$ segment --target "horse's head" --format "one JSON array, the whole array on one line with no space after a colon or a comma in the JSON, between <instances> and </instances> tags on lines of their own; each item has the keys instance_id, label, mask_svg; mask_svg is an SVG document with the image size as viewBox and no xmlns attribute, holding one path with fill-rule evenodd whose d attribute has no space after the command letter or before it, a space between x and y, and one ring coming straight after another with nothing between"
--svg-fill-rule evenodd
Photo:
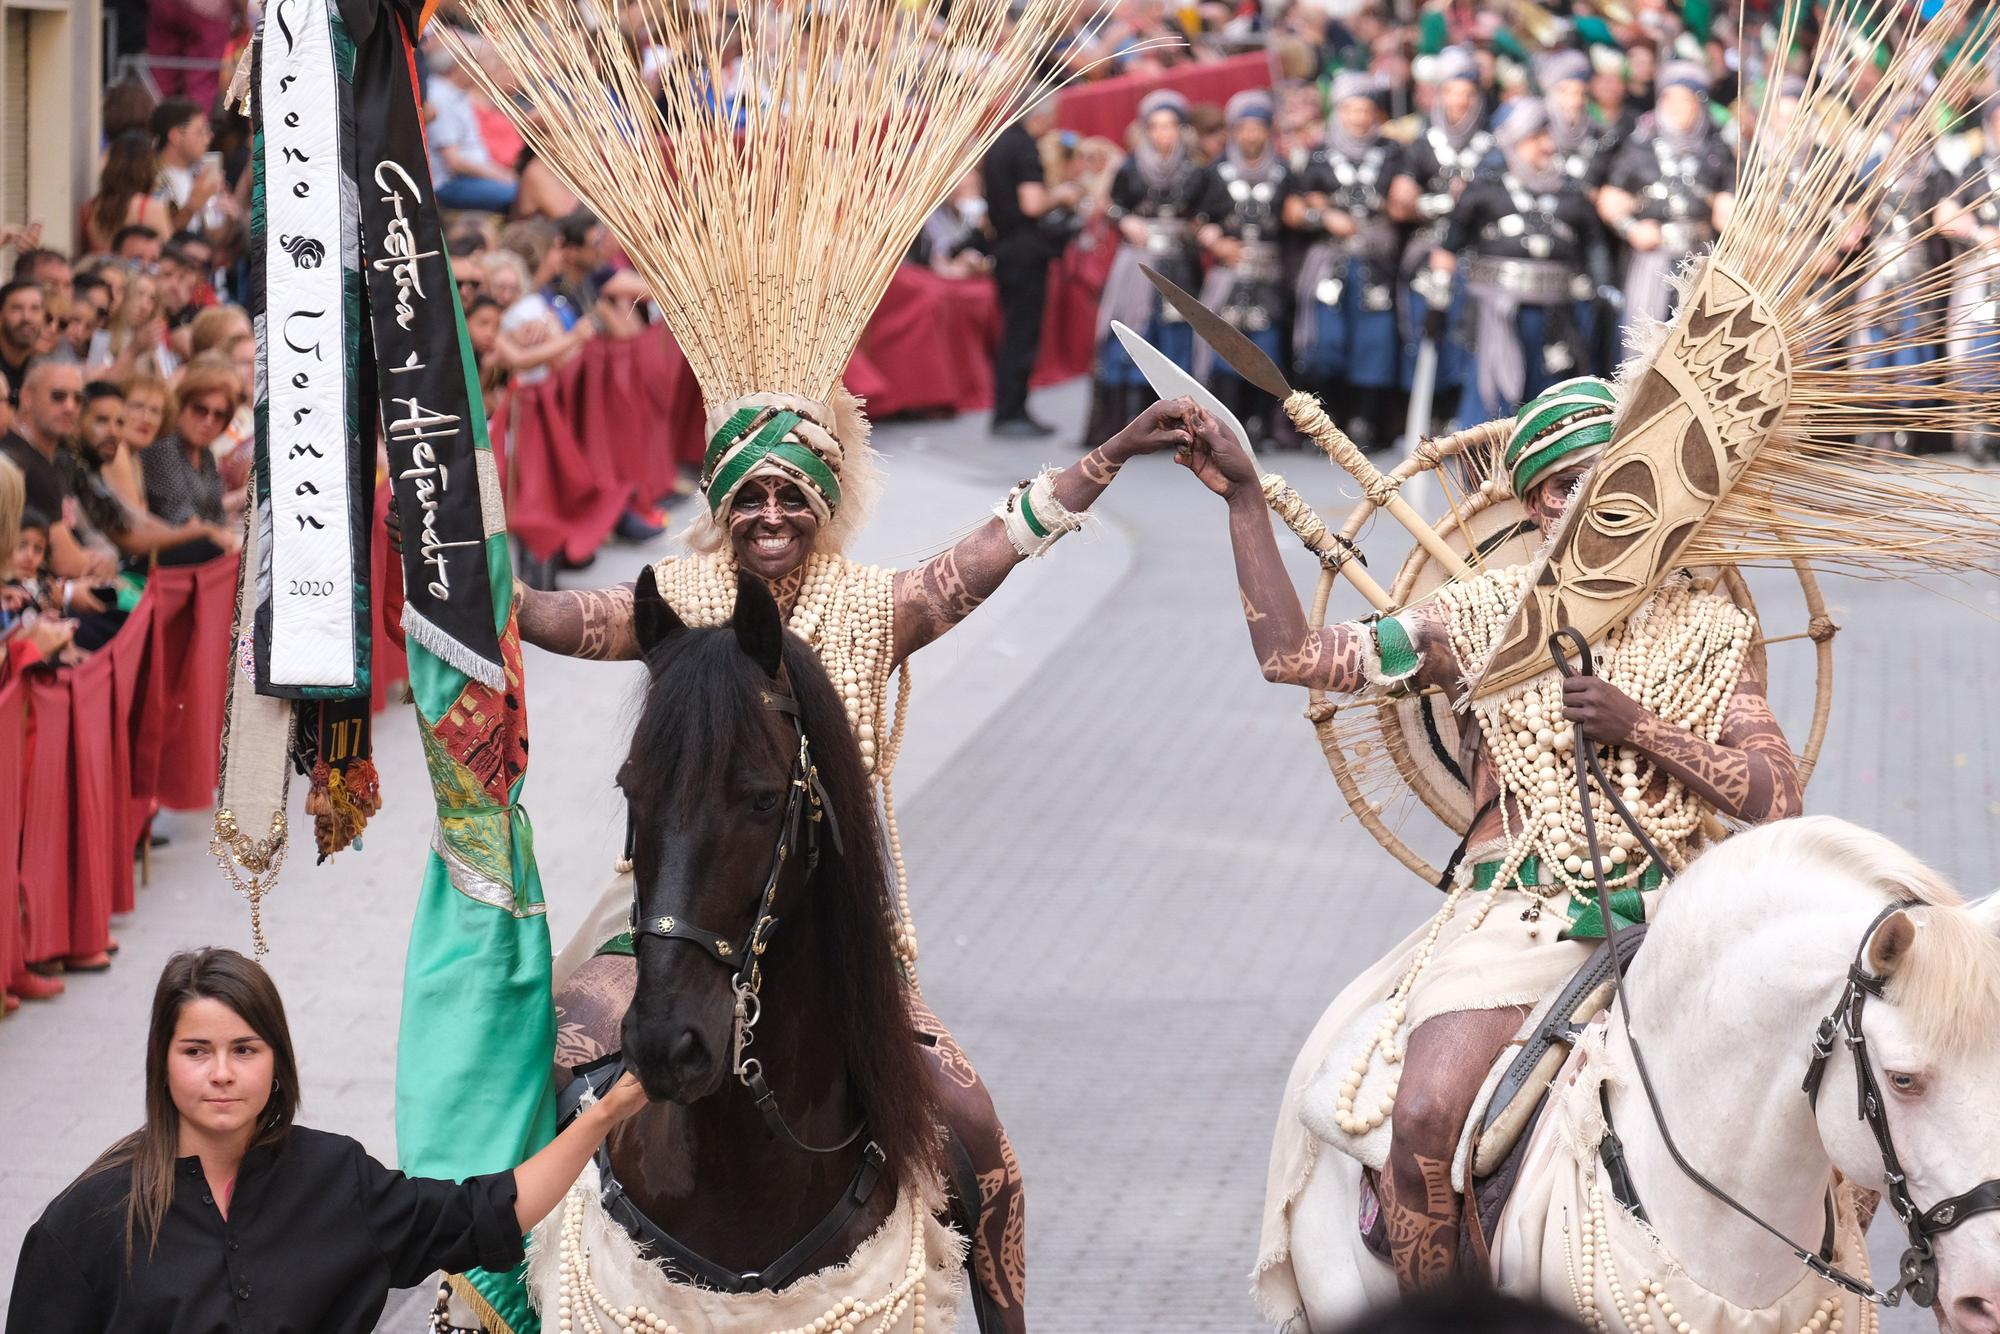
<instances>
[{"instance_id":1,"label":"horse's head","mask_svg":"<svg viewBox=\"0 0 2000 1334\"><path fill-rule=\"evenodd\" d=\"M799 721L777 705L785 699L785 634L779 609L761 580L741 574L732 619L713 629L689 629L660 595L649 567L635 591L635 627L651 676L629 755L618 774L633 832L636 922L692 926L702 938L635 932L638 986L622 1027L623 1051L652 1098L690 1103L714 1092L730 1067L736 1000L734 981L761 916L786 917L808 871L799 849L788 847L769 908L764 901L785 831L801 737Z\"/></svg>"},{"instance_id":2,"label":"horse's head","mask_svg":"<svg viewBox=\"0 0 2000 1334\"><path fill-rule=\"evenodd\" d=\"M1930 1240L1936 1256L1936 1311L1955 1334L2000 1334L2000 1186L1991 1205L1976 1188L2000 1180L2000 980L2000 895L1967 907L1947 900L1923 903L1889 913L1860 948L1865 975L1883 980L1879 996L1864 996L1860 1018L1869 1068L1880 1093L1885 1127L1916 1207L1934 1230ZM1818 1124L1829 1155L1845 1176L1875 1189L1885 1187L1885 1154L1862 1111L1851 1051L1843 1041L1829 1062L1817 1103ZM1893 1195L1882 1210L1893 1217Z\"/></svg>"}]
</instances>

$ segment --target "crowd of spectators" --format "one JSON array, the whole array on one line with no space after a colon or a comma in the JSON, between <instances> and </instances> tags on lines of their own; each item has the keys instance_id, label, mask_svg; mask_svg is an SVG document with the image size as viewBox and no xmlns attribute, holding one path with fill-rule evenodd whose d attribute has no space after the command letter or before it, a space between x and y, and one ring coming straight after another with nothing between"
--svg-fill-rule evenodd
<instances>
[{"instance_id":1,"label":"crowd of spectators","mask_svg":"<svg viewBox=\"0 0 2000 1334\"><path fill-rule=\"evenodd\" d=\"M105 90L102 156L93 195L77 203L70 254L44 246L41 225L0 228L0 589L1 674L75 662L111 638L158 565L203 563L236 548L253 450L257 344L246 311L252 147L247 121L219 104L231 65L256 15L244 0L155 0L149 44L172 61ZM1329 142L1332 86L1343 70L1368 73L1389 132L1420 133L1439 93L1427 66L1448 49L1471 55L1488 113L1537 95L1536 62L1556 48L1589 55L1584 113L1609 132L1626 133L1654 108L1663 63L1693 60L1708 72L1715 118L1732 148L1740 141L1740 96L1766 75L1756 49L1736 50L1737 32L1763 32L1770 15L1701 0L1499 6L1468 0L1241 0L1192 4L1120 0L1107 21L1076 33L1055 55L1079 79L1139 82L1256 51L1268 58L1269 145L1288 170L1304 170ZM652 319L644 286L600 223L529 149L487 89L509 96L508 73L474 33L452 47L427 37L418 58L430 161L462 308L489 411L556 374L596 340L636 338ZM1052 258L1068 250L1108 254L1129 238L1113 191L1144 130L1080 135L1066 129L1053 101L1031 112L934 213L912 245L909 261L947 279L996 284L1005 331L996 350L996 424L1026 423L1026 386ZM1184 137L1195 164L1222 162L1236 134L1219 104L1198 102L1186 114ZM652 80L674 76L672 56L652 43L639 4L623 5L624 30ZM663 497L635 497L617 532L630 540L659 532ZM9 1001L59 990L60 979L33 971L0 979ZM43 969L105 967L109 954L34 962ZM523 577L547 585L559 558L523 561Z\"/></svg>"}]
</instances>

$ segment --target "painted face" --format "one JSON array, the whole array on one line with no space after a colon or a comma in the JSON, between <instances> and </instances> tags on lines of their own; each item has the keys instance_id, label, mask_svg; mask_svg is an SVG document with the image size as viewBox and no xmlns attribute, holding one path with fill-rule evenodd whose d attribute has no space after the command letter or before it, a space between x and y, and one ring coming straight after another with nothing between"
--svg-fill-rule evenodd
<instances>
[{"instance_id":1,"label":"painted face","mask_svg":"<svg viewBox=\"0 0 2000 1334\"><path fill-rule=\"evenodd\" d=\"M224 1138L246 1132L257 1123L272 1095L276 1064L271 1047L237 1013L218 1000L202 997L183 1004L167 1056L167 1080L171 1098L182 1120L184 1142L189 1129L210 1137Z\"/></svg>"},{"instance_id":2,"label":"painted face","mask_svg":"<svg viewBox=\"0 0 2000 1334\"><path fill-rule=\"evenodd\" d=\"M1790 375L1782 336L1755 294L1723 266L1711 262L1653 366L1638 382L1621 412L1614 434L1557 528L1547 558L1474 690L1482 696L1525 680L1546 669L1545 637L1556 628L1572 626L1593 643L1628 617L1683 560L1683 553L1703 522L1736 483L1785 409Z\"/></svg>"},{"instance_id":3,"label":"painted face","mask_svg":"<svg viewBox=\"0 0 2000 1334\"><path fill-rule=\"evenodd\" d=\"M81 427L81 435L84 442L100 461L108 462L115 456L124 431L124 402L119 398L107 396L92 401L84 412Z\"/></svg>"},{"instance_id":4,"label":"painted face","mask_svg":"<svg viewBox=\"0 0 2000 1334\"><path fill-rule=\"evenodd\" d=\"M32 578L41 568L46 554L46 534L40 529L22 528L13 555L13 578Z\"/></svg>"},{"instance_id":5,"label":"painted face","mask_svg":"<svg viewBox=\"0 0 2000 1334\"><path fill-rule=\"evenodd\" d=\"M1147 117L1146 124L1146 135L1153 150L1162 156L1170 156L1181 141L1182 123L1178 115L1168 110L1157 110Z\"/></svg>"},{"instance_id":6,"label":"painted face","mask_svg":"<svg viewBox=\"0 0 2000 1334\"><path fill-rule=\"evenodd\" d=\"M771 582L798 570L810 552L820 523L800 486L777 476L752 477L736 493L725 516L737 566Z\"/></svg>"},{"instance_id":7,"label":"painted face","mask_svg":"<svg viewBox=\"0 0 2000 1334\"><path fill-rule=\"evenodd\" d=\"M124 415L124 436L127 446L134 449L143 449L158 439L164 418L165 406L164 398L156 389L137 389L126 399Z\"/></svg>"},{"instance_id":8,"label":"painted face","mask_svg":"<svg viewBox=\"0 0 2000 1334\"><path fill-rule=\"evenodd\" d=\"M1531 519L1537 524L1545 538L1551 536L1570 502L1577 488L1592 466L1592 462L1583 462L1550 475L1530 490L1523 503Z\"/></svg>"},{"instance_id":9,"label":"painted face","mask_svg":"<svg viewBox=\"0 0 2000 1334\"><path fill-rule=\"evenodd\" d=\"M226 397L219 393L207 393L196 396L182 405L177 420L176 429L184 444L196 448L205 448L212 444L232 416L232 409Z\"/></svg>"}]
</instances>

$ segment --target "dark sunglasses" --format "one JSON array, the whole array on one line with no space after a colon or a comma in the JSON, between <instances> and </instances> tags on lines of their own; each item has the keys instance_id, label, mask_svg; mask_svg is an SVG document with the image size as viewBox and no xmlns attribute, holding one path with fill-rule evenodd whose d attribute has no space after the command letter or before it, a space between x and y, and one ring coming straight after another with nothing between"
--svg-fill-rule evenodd
<instances>
[{"instance_id":1,"label":"dark sunglasses","mask_svg":"<svg viewBox=\"0 0 2000 1334\"><path fill-rule=\"evenodd\" d=\"M228 420L231 414L227 409L204 405L197 403L192 403L183 408L184 413L190 414L202 419L220 422Z\"/></svg>"},{"instance_id":2,"label":"dark sunglasses","mask_svg":"<svg viewBox=\"0 0 2000 1334\"><path fill-rule=\"evenodd\" d=\"M82 400L83 395L81 390L63 389L55 389L47 391L48 398L55 403L65 403Z\"/></svg>"}]
</instances>

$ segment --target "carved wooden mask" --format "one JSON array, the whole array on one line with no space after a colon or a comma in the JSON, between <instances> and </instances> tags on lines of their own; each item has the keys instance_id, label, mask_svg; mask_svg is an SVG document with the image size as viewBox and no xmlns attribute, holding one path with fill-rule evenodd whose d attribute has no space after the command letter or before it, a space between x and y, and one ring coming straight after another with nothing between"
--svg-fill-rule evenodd
<instances>
[{"instance_id":1,"label":"carved wooden mask","mask_svg":"<svg viewBox=\"0 0 2000 1334\"><path fill-rule=\"evenodd\" d=\"M1548 670L1547 636L1568 625L1595 644L1633 613L1678 564L1679 555L1721 499L1728 494L1778 421L1787 403L1790 369L1783 337L1757 294L1728 269L1710 261L1653 363L1630 392L1611 440L1571 503L1541 566L1472 691L1476 697L1507 689Z\"/></svg>"}]
</instances>

